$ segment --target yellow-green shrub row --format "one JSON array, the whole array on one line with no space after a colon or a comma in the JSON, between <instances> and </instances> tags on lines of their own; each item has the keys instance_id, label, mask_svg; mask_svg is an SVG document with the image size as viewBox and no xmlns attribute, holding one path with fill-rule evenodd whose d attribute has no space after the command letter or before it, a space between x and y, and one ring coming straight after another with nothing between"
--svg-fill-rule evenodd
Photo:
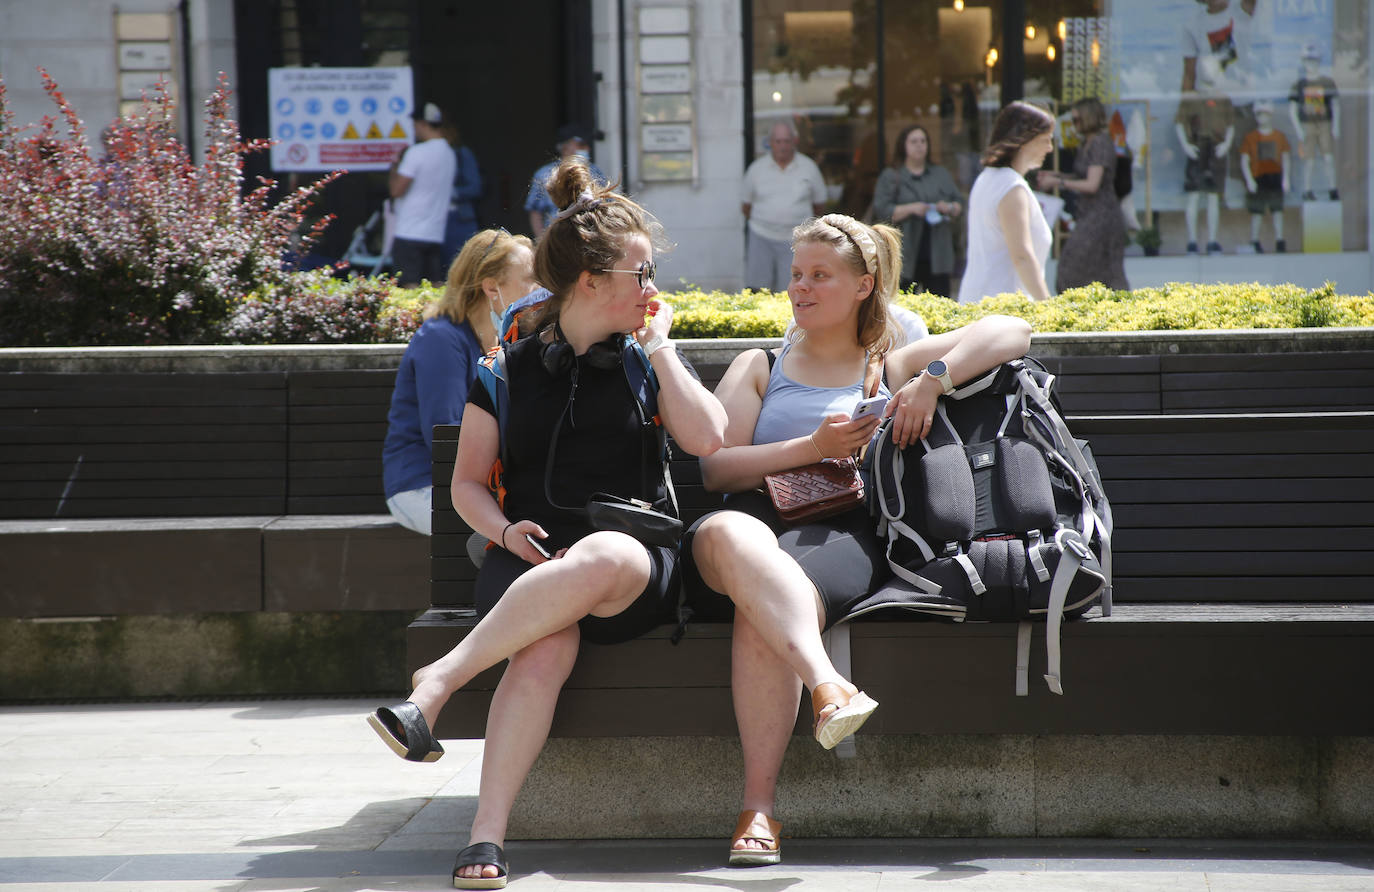
<instances>
[{"instance_id":1,"label":"yellow-green shrub row","mask_svg":"<svg viewBox=\"0 0 1374 892\"><path fill-rule=\"evenodd\" d=\"M962 304L926 293L899 293L896 302L920 314L933 333L948 331L995 312L1026 318L1037 332L1063 332L1338 327L1374 327L1374 295L1337 295L1332 283L1312 291L1293 285L1172 283L1162 286L1115 292L1101 285L1072 289L1039 304L1021 295L995 295L975 304ZM662 294L674 307L673 336L681 338L745 338L781 336L792 318L786 293L744 291L739 293L687 289ZM417 314L426 302L439 296L440 288L394 289L382 316Z\"/></svg>"},{"instance_id":2,"label":"yellow-green shrub row","mask_svg":"<svg viewBox=\"0 0 1374 892\"><path fill-rule=\"evenodd\" d=\"M1336 295L1331 284L1312 291L1292 285L1171 283L1160 287L1115 292L1101 285L1072 289L1038 304L1021 295L999 294L975 304L962 304L926 293L898 295L896 302L920 314L932 332L948 331L995 312L1026 318L1038 332L1165 330L1202 330L1236 328L1374 327L1374 295ZM663 295L675 306L674 335L678 337L780 337L792 317L786 295L767 292L736 294L692 290Z\"/></svg>"}]
</instances>

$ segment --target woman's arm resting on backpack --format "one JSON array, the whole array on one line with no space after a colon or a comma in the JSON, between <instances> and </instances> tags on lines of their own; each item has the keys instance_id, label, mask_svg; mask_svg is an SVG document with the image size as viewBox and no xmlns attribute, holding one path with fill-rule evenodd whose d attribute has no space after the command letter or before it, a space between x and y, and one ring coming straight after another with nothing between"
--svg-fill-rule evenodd
<instances>
[{"instance_id":1,"label":"woman's arm resting on backpack","mask_svg":"<svg viewBox=\"0 0 1374 892\"><path fill-rule=\"evenodd\" d=\"M499 454L499 431L496 418L468 402L464 410L451 489L451 497L456 511L473 530L531 564L538 564L547 560L523 538L526 533L539 540L546 538L548 533L534 520L513 520L506 517L487 485L490 472Z\"/></svg>"},{"instance_id":2,"label":"woman's arm resting on backpack","mask_svg":"<svg viewBox=\"0 0 1374 892\"><path fill-rule=\"evenodd\" d=\"M952 331L928 337L892 352L886 360L887 380L895 392L884 414L893 417L894 440L904 447L928 434L938 398L944 392L940 382L923 372L932 360L944 360L953 385L962 384L1005 362L1024 356L1029 347L1031 328L1027 322L1017 317L993 315Z\"/></svg>"},{"instance_id":3,"label":"woman's arm resting on backpack","mask_svg":"<svg viewBox=\"0 0 1374 892\"><path fill-rule=\"evenodd\" d=\"M659 383L658 404L662 421L676 443L684 450L699 457L710 455L719 449L724 439L726 424L726 413L719 401L683 365L675 349L666 346L655 350L650 359ZM641 346L659 336L666 339L671 326L672 310L670 305L655 298L648 304L652 315L647 326L634 333Z\"/></svg>"}]
</instances>

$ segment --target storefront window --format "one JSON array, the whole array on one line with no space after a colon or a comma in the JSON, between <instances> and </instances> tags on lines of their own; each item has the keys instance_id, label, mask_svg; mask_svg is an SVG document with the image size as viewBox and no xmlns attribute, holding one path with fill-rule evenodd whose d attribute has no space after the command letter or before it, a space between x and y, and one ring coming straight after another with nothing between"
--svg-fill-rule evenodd
<instances>
[{"instance_id":1,"label":"storefront window","mask_svg":"<svg viewBox=\"0 0 1374 892\"><path fill-rule=\"evenodd\" d=\"M853 214L862 213L852 172L860 163L865 141L874 139L875 35L872 0L855 3L850 0L760 0L754 4L753 59L754 155L766 153L769 130L780 120L792 121L799 134L798 150L810 156L821 169L827 184L829 208Z\"/></svg>"},{"instance_id":2,"label":"storefront window","mask_svg":"<svg viewBox=\"0 0 1374 892\"><path fill-rule=\"evenodd\" d=\"M830 208L860 217L870 214L874 184L902 128L918 123L929 133L931 153L966 193L978 171L978 157L1001 101L1006 31L1017 28L1025 58L1020 73L1026 99L1044 104L1060 117L1061 166L1069 163L1077 144L1068 109L1079 98L1094 96L1103 102L1119 157L1131 158L1130 192L1123 209L1139 228L1156 234L1163 255L1357 251L1369 249L1370 4L1358 0L1025 0L1023 22L1005 22L1001 0L756 0L752 5L753 155L764 153L771 123L791 119L801 135L800 149L818 162L828 184Z\"/></svg>"},{"instance_id":3,"label":"storefront window","mask_svg":"<svg viewBox=\"0 0 1374 892\"><path fill-rule=\"evenodd\" d=\"M1368 245L1368 48L1369 6L1367 0L1157 0L1148 4L1115 0L1097 27L1105 30L1111 56L1110 99L1125 122L1121 135L1136 155L1136 207L1143 225L1157 224L1164 254L1364 251ZM1067 80L1063 100L1070 103L1078 94ZM1078 21L1070 27L1086 30L1091 23Z\"/></svg>"}]
</instances>

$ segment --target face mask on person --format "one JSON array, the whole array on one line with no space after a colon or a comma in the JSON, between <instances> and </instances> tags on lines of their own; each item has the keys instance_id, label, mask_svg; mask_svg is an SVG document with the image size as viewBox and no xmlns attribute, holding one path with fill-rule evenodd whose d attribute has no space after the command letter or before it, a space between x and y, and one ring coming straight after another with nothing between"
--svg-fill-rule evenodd
<instances>
[{"instance_id":1,"label":"face mask on person","mask_svg":"<svg viewBox=\"0 0 1374 892\"><path fill-rule=\"evenodd\" d=\"M508 305L506 303L498 286L496 300L489 303L489 315L493 328L499 340L501 334L501 326L502 316ZM498 304L501 308L499 312L496 308Z\"/></svg>"},{"instance_id":2,"label":"face mask on person","mask_svg":"<svg viewBox=\"0 0 1374 892\"><path fill-rule=\"evenodd\" d=\"M585 159L589 159L589 152L586 150L574 150L573 155L575 157L579 157Z\"/></svg>"}]
</instances>

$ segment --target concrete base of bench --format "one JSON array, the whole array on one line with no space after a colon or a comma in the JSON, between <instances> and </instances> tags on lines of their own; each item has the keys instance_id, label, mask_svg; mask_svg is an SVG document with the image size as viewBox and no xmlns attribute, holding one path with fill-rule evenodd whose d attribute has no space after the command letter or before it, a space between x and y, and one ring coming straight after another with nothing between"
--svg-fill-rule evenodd
<instances>
[{"instance_id":1,"label":"concrete base of bench","mask_svg":"<svg viewBox=\"0 0 1374 892\"><path fill-rule=\"evenodd\" d=\"M1014 697L1015 624L960 624L936 621L858 621L851 624L852 679L884 705L864 728L867 734L1187 734L1374 736L1374 710L1367 708L1368 692L1374 689L1374 605L1237 605L1121 604L1108 619L1096 615L1063 625L1063 697L1049 693L1044 682L1044 625L1036 625L1032 643L1029 697ZM667 641L672 628L664 626L634 641L610 647L584 644L554 718L552 737L732 736L737 732L730 699L730 625L694 623L677 647ZM410 626L407 661L412 670L439 657L472 629L472 611L430 609ZM440 737L483 737L489 699L502 670L499 666L485 672L451 698L436 728ZM799 716L798 733L805 732L810 716Z\"/></svg>"},{"instance_id":2,"label":"concrete base of bench","mask_svg":"<svg viewBox=\"0 0 1374 892\"><path fill-rule=\"evenodd\" d=\"M0 699L17 701L37 699L394 692L408 689L404 647L406 626L428 602L429 540L400 527L387 514L176 518L127 518L0 522Z\"/></svg>"},{"instance_id":3,"label":"concrete base of bench","mask_svg":"<svg viewBox=\"0 0 1374 892\"><path fill-rule=\"evenodd\" d=\"M1374 838L1374 737L1272 737L1221 735L876 735L860 732L854 759L842 760L807 738L794 737L780 774L777 813L787 835L801 837ZM743 774L738 739L731 737L607 738L550 739L517 801L508 836L519 839L610 838L719 838L723 853L737 813Z\"/></svg>"},{"instance_id":4,"label":"concrete base of bench","mask_svg":"<svg viewBox=\"0 0 1374 892\"><path fill-rule=\"evenodd\" d=\"M191 615L0 619L0 701L174 697L356 694L369 691L388 698L408 689L409 677L405 670L405 629L415 615L414 610L289 613L271 612L207 613Z\"/></svg>"},{"instance_id":5,"label":"concrete base of bench","mask_svg":"<svg viewBox=\"0 0 1374 892\"><path fill-rule=\"evenodd\" d=\"M1374 605L1166 605L1119 604L1113 616L1068 623L1063 630L1065 696L1051 695L1040 678L1044 659L1043 626L1035 626L1029 697L1014 697L1015 625L856 621L851 632L853 679L882 704L856 740L857 756L846 761L820 749L807 733L809 710L802 708L780 779L778 817L795 836L1374 837L1374 713L1366 704L1374 683ZM700 624L675 648L665 628L613 648L585 644L560 700L550 739L516 805L510 838L709 837L727 838L739 807L742 766L729 689L729 625ZM471 611L430 610L408 632L409 669L438 657L472 628ZM499 666L483 673L448 702L438 724L439 737L481 737Z\"/></svg>"}]
</instances>

